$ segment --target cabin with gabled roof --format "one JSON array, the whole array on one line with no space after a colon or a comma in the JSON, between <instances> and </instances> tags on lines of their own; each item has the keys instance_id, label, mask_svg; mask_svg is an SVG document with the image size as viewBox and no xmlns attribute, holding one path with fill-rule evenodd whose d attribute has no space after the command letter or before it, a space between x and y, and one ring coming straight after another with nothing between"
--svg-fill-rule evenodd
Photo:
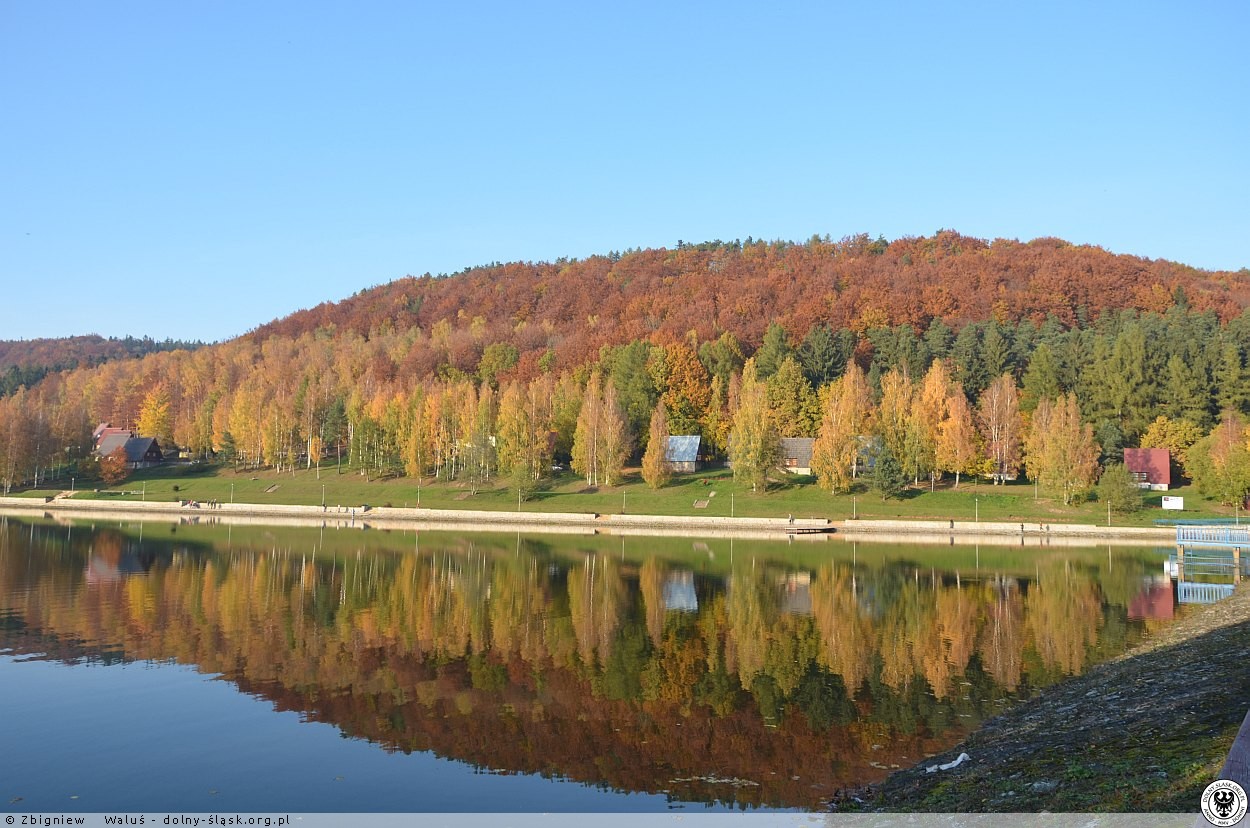
<instances>
[{"instance_id":1,"label":"cabin with gabled roof","mask_svg":"<svg viewBox=\"0 0 1250 828\"><path fill-rule=\"evenodd\" d=\"M699 470L699 451L702 438L698 435L675 435L669 437L664 459L674 473L691 473Z\"/></svg>"}]
</instances>

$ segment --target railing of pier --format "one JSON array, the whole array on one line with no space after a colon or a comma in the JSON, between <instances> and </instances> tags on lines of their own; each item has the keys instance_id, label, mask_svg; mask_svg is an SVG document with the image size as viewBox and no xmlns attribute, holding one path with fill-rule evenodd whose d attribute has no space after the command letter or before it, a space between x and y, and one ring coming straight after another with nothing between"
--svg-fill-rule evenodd
<instances>
[{"instance_id":1,"label":"railing of pier","mask_svg":"<svg viewBox=\"0 0 1250 828\"><path fill-rule=\"evenodd\" d=\"M1250 546L1250 528L1221 526L1177 526L1177 544L1182 546L1187 545L1206 545L1240 547Z\"/></svg>"}]
</instances>

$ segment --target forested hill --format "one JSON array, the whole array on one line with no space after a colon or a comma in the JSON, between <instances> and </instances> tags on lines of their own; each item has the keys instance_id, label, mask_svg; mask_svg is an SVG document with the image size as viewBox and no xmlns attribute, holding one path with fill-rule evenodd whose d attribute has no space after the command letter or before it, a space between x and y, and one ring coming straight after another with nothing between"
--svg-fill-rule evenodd
<instances>
[{"instance_id":1,"label":"forested hill","mask_svg":"<svg viewBox=\"0 0 1250 828\"><path fill-rule=\"evenodd\" d=\"M931 238L815 240L805 243L711 243L546 264L492 265L449 277L405 279L271 323L247 335L204 348L178 349L53 373L0 398L0 485L16 486L90 445L91 430L102 421L130 428L196 454L287 468L332 454L360 471L482 482L504 475L527 487L549 472L553 456L582 470L587 434L611 441L587 482L618 480L621 464L649 446L652 415L666 417L669 434L701 435L705 453L722 458L740 421L772 448L771 437L816 437L846 425L839 444L853 455L863 434L876 433L914 481L926 474L977 472L982 447L994 444L1000 473L1011 477L1020 464L1020 426L997 443L973 435L972 411L1004 399L1003 412L1059 411L1092 453L1095 436L1104 462L1117 459L1119 446L1139 446L1158 415L1183 423L1187 447L1224 416L1250 413L1250 271L1214 273L1051 240L986 242L942 231ZM946 437L963 441L938 460L938 430L949 419ZM835 390L852 414L832 417ZM1036 433L1054 431L1042 416ZM1085 463L1080 486L1093 479ZM1045 456L1077 456L1066 448Z\"/></svg>"},{"instance_id":2,"label":"forested hill","mask_svg":"<svg viewBox=\"0 0 1250 828\"><path fill-rule=\"evenodd\" d=\"M273 335L291 337L325 328L367 335L384 328L399 332L415 326L438 334L445 354L431 354L425 373L444 363L472 372L482 343L508 343L518 348L524 375L548 347L555 347L556 364L571 365L596 357L601 346L643 339L671 343L694 332L702 342L728 331L745 344L758 345L769 322L778 321L796 341L819 322L859 330L907 323L922 332L935 318L956 329L969 321L1042 322L1050 315L1065 327L1084 327L1111 309L1167 310L1182 293L1191 310L1213 311L1225 322L1250 305L1250 271L1210 272L1171 262L1117 254L1048 237L1028 242L977 239L942 230L932 237L905 238L890 242L861 235L837 241L814 238L805 244L755 241L680 245L675 249L648 249L552 263L512 263L473 268L449 277L410 277L370 289L338 303L326 303L263 326L253 333L260 341Z\"/></svg>"},{"instance_id":3,"label":"forested hill","mask_svg":"<svg viewBox=\"0 0 1250 828\"><path fill-rule=\"evenodd\" d=\"M203 343L170 340L156 341L149 337L105 338L97 334L61 338L40 338L28 340L0 340L0 397L11 393L21 386L30 386L51 372L81 367L90 367L114 360L139 357L152 353L182 349L189 350L202 347Z\"/></svg>"}]
</instances>

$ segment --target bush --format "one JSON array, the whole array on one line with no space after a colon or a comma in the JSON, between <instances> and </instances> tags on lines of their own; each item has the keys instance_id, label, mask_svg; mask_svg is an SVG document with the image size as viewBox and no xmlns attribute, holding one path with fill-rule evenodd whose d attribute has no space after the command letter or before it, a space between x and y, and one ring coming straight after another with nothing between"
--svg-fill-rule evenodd
<instances>
[{"instance_id":1,"label":"bush","mask_svg":"<svg viewBox=\"0 0 1250 828\"><path fill-rule=\"evenodd\" d=\"M1114 463L1106 467L1097 485L1097 494L1099 501L1109 504L1111 511L1120 514L1139 511L1143 505L1141 492L1135 478L1122 463Z\"/></svg>"}]
</instances>

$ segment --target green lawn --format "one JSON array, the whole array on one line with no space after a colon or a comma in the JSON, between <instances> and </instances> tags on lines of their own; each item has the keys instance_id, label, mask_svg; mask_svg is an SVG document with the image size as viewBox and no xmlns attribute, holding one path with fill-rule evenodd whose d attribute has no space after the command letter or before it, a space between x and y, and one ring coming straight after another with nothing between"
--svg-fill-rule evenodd
<instances>
[{"instance_id":1,"label":"green lawn","mask_svg":"<svg viewBox=\"0 0 1250 828\"><path fill-rule=\"evenodd\" d=\"M1036 500L1033 486L1024 483L999 486L964 481L957 491L949 482L930 492L925 488L908 491L903 497L886 501L866 488L851 494L834 496L820 489L811 478L789 478L772 482L765 493L734 483L731 470L719 469L679 477L658 492L646 487L636 469L628 471L622 485L592 489L571 472L561 473L519 507L522 511L724 516L847 518L891 518L1061 522L1107 524L1106 506L1096 501L1066 508L1054 495L1041 489ZM423 481L420 486L411 478L371 480L355 472L336 473L334 467L279 473L269 470L237 470L221 466L181 465L141 471L117 486L78 491L74 499L140 500L193 500L248 503L320 505L323 501L328 505L417 506L453 509L518 510L516 494L501 481L475 490L467 484ZM1158 517L1233 517L1232 510L1204 499L1191 485L1167 493L1185 498L1186 512L1162 512L1159 492L1145 493L1146 508L1136 514L1111 516L1114 525L1149 525Z\"/></svg>"},{"instance_id":2,"label":"green lawn","mask_svg":"<svg viewBox=\"0 0 1250 828\"><path fill-rule=\"evenodd\" d=\"M28 498L50 498L55 496L60 493L60 489L47 488L46 483L45 486L37 489L29 489L18 491L13 491L10 496Z\"/></svg>"}]
</instances>

